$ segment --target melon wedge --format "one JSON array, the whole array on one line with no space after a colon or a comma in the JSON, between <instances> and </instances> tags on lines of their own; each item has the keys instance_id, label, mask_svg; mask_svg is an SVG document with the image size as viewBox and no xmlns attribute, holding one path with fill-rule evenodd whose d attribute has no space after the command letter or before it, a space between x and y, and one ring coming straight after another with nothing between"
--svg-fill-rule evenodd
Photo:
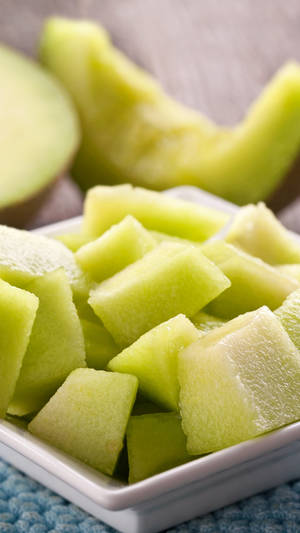
<instances>
[{"instance_id":1,"label":"melon wedge","mask_svg":"<svg viewBox=\"0 0 300 533\"><path fill-rule=\"evenodd\" d=\"M28 284L27 289L39 298L39 307L31 335L29 344L25 355L13 398L9 406L9 414L21 416L37 411L45 404L63 382L73 369L86 366L85 356L84 341L79 319L72 298L72 294L68 279L63 268L40 277Z\"/></svg>"},{"instance_id":2,"label":"melon wedge","mask_svg":"<svg viewBox=\"0 0 300 533\"><path fill-rule=\"evenodd\" d=\"M55 239L61 242L68 248L73 252L75 252L81 247L89 242L91 242L92 238L83 234L79 233L65 233L67 234L62 234L55 237Z\"/></svg>"},{"instance_id":3,"label":"melon wedge","mask_svg":"<svg viewBox=\"0 0 300 533\"><path fill-rule=\"evenodd\" d=\"M181 421L179 416L174 413L156 413L131 417L128 424L127 435L127 443L129 466L129 483L134 483L184 463L192 459L186 449L186 439L181 427Z\"/></svg>"},{"instance_id":4,"label":"melon wedge","mask_svg":"<svg viewBox=\"0 0 300 533\"><path fill-rule=\"evenodd\" d=\"M292 340L296 347L300 350L300 288L289 295L283 303L275 312L275 314L279 319Z\"/></svg>"},{"instance_id":5,"label":"melon wedge","mask_svg":"<svg viewBox=\"0 0 300 533\"><path fill-rule=\"evenodd\" d=\"M184 349L179 355L180 403L183 429L187 437L187 449L190 454L203 454L224 448L254 437L300 419L300 354L277 318L266 306L258 310L241 316L202 337L195 343Z\"/></svg>"},{"instance_id":6,"label":"melon wedge","mask_svg":"<svg viewBox=\"0 0 300 533\"><path fill-rule=\"evenodd\" d=\"M2 223L22 224L32 216L33 209L39 207L42 199L42 195L53 180L60 176L67 169L79 143L79 129L76 114L70 98L58 81L38 65L24 56L2 45L0 45L0 76L2 81L0 92L1 108L0 133L0 219Z\"/></svg>"},{"instance_id":7,"label":"melon wedge","mask_svg":"<svg viewBox=\"0 0 300 533\"><path fill-rule=\"evenodd\" d=\"M77 369L71 373L64 383L28 426L28 430L33 434L69 454L86 463L90 466L106 474L112 475L116 465L122 447L128 421L135 399L138 382L134 376L87 369Z\"/></svg>"},{"instance_id":8,"label":"melon wedge","mask_svg":"<svg viewBox=\"0 0 300 533\"><path fill-rule=\"evenodd\" d=\"M81 323L84 339L87 366L94 369L99 370L105 369L109 361L118 354L119 350L110 334L99 321L96 323L85 319L81 319Z\"/></svg>"},{"instance_id":9,"label":"melon wedge","mask_svg":"<svg viewBox=\"0 0 300 533\"><path fill-rule=\"evenodd\" d=\"M106 328L120 346L127 346L136 340L143 334L159 324L180 313L191 316L226 289L231 284L220 270L211 262L195 247L166 242L159 245L142 258L104 282L91 292L89 303Z\"/></svg>"},{"instance_id":10,"label":"melon wedge","mask_svg":"<svg viewBox=\"0 0 300 533\"><path fill-rule=\"evenodd\" d=\"M111 360L108 365L108 369L113 371L126 373L135 375L138 379L139 383L139 389L143 396L148 399L164 408L175 411L178 409L178 400L179 388L177 376L177 360L179 351L199 338L199 333L195 326L183 315L179 315L157 326L143 335L135 342Z\"/></svg>"}]
</instances>

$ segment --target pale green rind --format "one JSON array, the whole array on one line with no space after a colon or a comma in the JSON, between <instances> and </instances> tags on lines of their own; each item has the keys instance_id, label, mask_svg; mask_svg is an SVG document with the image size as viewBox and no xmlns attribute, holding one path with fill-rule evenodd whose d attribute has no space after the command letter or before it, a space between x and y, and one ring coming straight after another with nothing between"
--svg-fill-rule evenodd
<instances>
[{"instance_id":1,"label":"pale green rind","mask_svg":"<svg viewBox=\"0 0 300 533\"><path fill-rule=\"evenodd\" d=\"M112 476L122 447L128 421L135 399L138 383L136 378L132 376L89 369L78 369L72 372L60 388L28 426L28 430L36 436L104 473Z\"/></svg>"},{"instance_id":2,"label":"pale green rind","mask_svg":"<svg viewBox=\"0 0 300 533\"><path fill-rule=\"evenodd\" d=\"M138 379L139 383L139 389L143 396L164 408L175 411L178 409L178 400L179 388L177 376L177 360L179 351L199 338L199 332L191 322L183 315L179 315L157 326L143 335L135 342L112 359L108 365L108 369L113 371L126 373L135 375Z\"/></svg>"},{"instance_id":3,"label":"pale green rind","mask_svg":"<svg viewBox=\"0 0 300 533\"><path fill-rule=\"evenodd\" d=\"M94 369L99 370L105 369L109 361L118 354L119 350L110 334L99 321L96 323L85 319L81 319L81 324L84 338L87 366Z\"/></svg>"},{"instance_id":4,"label":"pale green rind","mask_svg":"<svg viewBox=\"0 0 300 533\"><path fill-rule=\"evenodd\" d=\"M218 267L211 262L195 247L166 242L159 245L141 259L130 265L116 275L100 284L91 294L89 304L119 345L124 347L129 345L147 331L159 324L180 313L191 316L226 289L231 284Z\"/></svg>"},{"instance_id":5,"label":"pale green rind","mask_svg":"<svg viewBox=\"0 0 300 533\"><path fill-rule=\"evenodd\" d=\"M39 302L38 298L32 294L28 292L10 285L4 281L0 280L0 381L0 417L4 418L10 401L13 395L23 360L29 341Z\"/></svg>"},{"instance_id":6,"label":"pale green rind","mask_svg":"<svg viewBox=\"0 0 300 533\"><path fill-rule=\"evenodd\" d=\"M131 417L128 424L127 435L127 443L129 466L129 483L134 483L184 463L192 459L186 449L186 439L181 427L181 421L179 416L174 413L157 413Z\"/></svg>"}]
</instances>

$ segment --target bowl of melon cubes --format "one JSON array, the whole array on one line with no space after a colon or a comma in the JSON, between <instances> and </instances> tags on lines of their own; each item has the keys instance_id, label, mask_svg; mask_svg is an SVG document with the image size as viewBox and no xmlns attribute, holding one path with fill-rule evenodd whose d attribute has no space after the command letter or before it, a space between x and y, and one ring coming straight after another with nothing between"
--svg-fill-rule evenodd
<instances>
[{"instance_id":1,"label":"bowl of melon cubes","mask_svg":"<svg viewBox=\"0 0 300 533\"><path fill-rule=\"evenodd\" d=\"M31 435L107 476L112 476L132 485L182 465L189 466L220 451L268 434L298 421L300 414L300 245L263 203L231 210L237 214L232 218L223 210L196 204L178 197L125 185L95 187L87 193L82 221L76 221L77 230L51 238L42 235L43 229L32 233L0 225L0 415L12 424L23 425Z\"/></svg>"}]
</instances>

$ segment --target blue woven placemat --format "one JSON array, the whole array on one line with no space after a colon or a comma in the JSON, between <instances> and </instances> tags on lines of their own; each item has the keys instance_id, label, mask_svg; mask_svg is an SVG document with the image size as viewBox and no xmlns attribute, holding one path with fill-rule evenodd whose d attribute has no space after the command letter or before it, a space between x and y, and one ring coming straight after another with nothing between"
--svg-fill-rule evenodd
<instances>
[{"instance_id":1,"label":"blue woven placemat","mask_svg":"<svg viewBox=\"0 0 300 533\"><path fill-rule=\"evenodd\" d=\"M113 533L115 530L97 520L21 473L4 462L0 460L0 533ZM191 521L168 530L168 533L300 533L300 481L286 484L262 494L245 500L200 518Z\"/></svg>"}]
</instances>

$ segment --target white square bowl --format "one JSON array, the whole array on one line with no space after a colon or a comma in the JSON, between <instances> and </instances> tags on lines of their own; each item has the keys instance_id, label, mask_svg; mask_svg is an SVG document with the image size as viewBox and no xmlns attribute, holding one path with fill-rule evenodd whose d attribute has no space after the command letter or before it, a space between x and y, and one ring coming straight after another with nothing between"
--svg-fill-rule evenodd
<instances>
[{"instance_id":1,"label":"white square bowl","mask_svg":"<svg viewBox=\"0 0 300 533\"><path fill-rule=\"evenodd\" d=\"M124 533L154 533L214 510L285 482L300 477L300 421L268 434L211 454L129 486L103 475L32 436L26 431L6 421L0 421L0 456L30 476L103 521ZM236 213L237 207L214 196L192 187L178 187L166 193L207 206L214 207L230 214ZM34 231L51 237L61 233L76 231L80 228L81 216Z\"/></svg>"}]
</instances>

